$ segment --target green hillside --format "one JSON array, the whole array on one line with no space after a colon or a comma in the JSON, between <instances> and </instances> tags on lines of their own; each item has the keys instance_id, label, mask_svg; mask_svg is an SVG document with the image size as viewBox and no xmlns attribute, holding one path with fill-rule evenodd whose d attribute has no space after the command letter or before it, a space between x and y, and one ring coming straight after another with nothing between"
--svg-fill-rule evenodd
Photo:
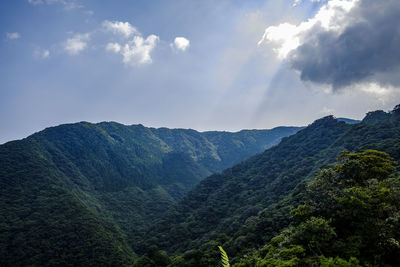
<instances>
[{"instance_id":1,"label":"green hillside","mask_svg":"<svg viewBox=\"0 0 400 267\"><path fill-rule=\"evenodd\" d=\"M300 198L300 202L291 212L291 223L289 227L283 230L264 246L250 256L244 257L234 266L239 267L262 266L342 266L346 267L361 266L400 266L400 223L399 219L400 207L400 176L395 171L396 162L386 153L374 150L366 150L359 153L342 152L338 159L338 163L331 167L322 169L314 178L307 183Z\"/></svg>"},{"instance_id":2,"label":"green hillside","mask_svg":"<svg viewBox=\"0 0 400 267\"><path fill-rule=\"evenodd\" d=\"M155 128L147 128L141 125L125 126L117 123L107 122L96 124L82 122L49 128L20 141L9 142L0 146L0 265L5 266L30 265L90 265L94 266L105 265L123 266L132 264L135 257L131 247L144 237L145 230L188 190L212 172L219 171L265 149L279 142L282 137L295 133L300 128L292 127L282 127L270 130L243 131L236 133L216 132L202 133L192 130Z\"/></svg>"},{"instance_id":3,"label":"green hillside","mask_svg":"<svg viewBox=\"0 0 400 267\"><path fill-rule=\"evenodd\" d=\"M319 169L331 166L343 150L360 152L370 148L386 152L397 161L400 159L400 110L398 106L390 114L382 111L370 112L361 123L349 124L329 116L316 121L293 136L283 139L281 143L219 174L212 175L204 180L191 191L157 224L148 233L143 247L155 244L173 254L181 254L187 262L193 261L199 266L211 266L210 261L216 264L219 255L214 253L216 245L222 245L232 257L234 262L243 256L266 244L283 229L288 226L291 220L290 213L291 209L300 203L308 180L314 177Z\"/></svg>"},{"instance_id":4,"label":"green hillside","mask_svg":"<svg viewBox=\"0 0 400 267\"><path fill-rule=\"evenodd\" d=\"M193 130L158 128L148 128L141 125L126 126L111 122L93 124L84 122L48 128L25 139L0 145L0 266L38 265L43 266L65 265L70 266L218 266L220 259L218 246L222 244L233 266L308 266L308 264L341 264L345 266L387 263L392 266L397 260L390 260L398 251L389 245L397 243L396 220L399 208L396 201L380 198L388 210L377 223L365 224L374 233L385 231L389 244L373 245L374 240L366 239L366 233L358 230L361 224L353 224L353 231L357 233L351 244L348 232L339 230L351 214L362 210L357 204L346 200L349 213L341 213L345 208L337 209L338 204L323 206L324 210L332 209L332 214L314 211L319 203L313 197L314 189L328 195L332 192L344 198L355 186L341 187L336 183L328 186L312 187L314 179L326 179L317 174L322 167L338 172L331 177L342 177L336 166L364 154L351 153L343 154L341 163L334 165L342 151L361 152L371 149L386 152L391 157L378 153L376 157L389 160L400 160L400 108L388 113L381 111L371 112L359 123L348 123L330 116L317 120L306 128L280 127L270 130L244 130L236 133L222 132L198 132ZM382 190L397 196L395 174L386 174L374 188L355 188L376 196ZM316 245L321 253L312 250L317 235L311 234L305 239L296 238L313 226L330 235L324 246ZM376 167L356 168L347 173L356 172L349 181L358 181ZM377 248L376 258L370 258L371 251L368 247ZM364 200L365 205L383 206ZM360 213L361 218L370 218L368 214ZM309 211L301 209L308 202ZM338 242L331 241L336 234Z\"/></svg>"}]
</instances>

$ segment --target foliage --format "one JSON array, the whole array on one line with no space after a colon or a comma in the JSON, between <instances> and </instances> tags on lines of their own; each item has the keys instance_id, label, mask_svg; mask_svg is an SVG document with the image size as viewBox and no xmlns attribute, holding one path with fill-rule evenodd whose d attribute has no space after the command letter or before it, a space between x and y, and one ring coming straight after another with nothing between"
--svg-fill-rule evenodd
<instances>
[{"instance_id":1,"label":"foliage","mask_svg":"<svg viewBox=\"0 0 400 267\"><path fill-rule=\"evenodd\" d=\"M344 152L339 156L340 162L330 169L323 170L312 180L308 183L302 204L293 210L293 220L291 226L284 230L270 241L266 248L267 252L263 258L255 255L257 267L265 263L270 266L400 266L400 260L400 220L400 178L394 174L395 164L393 160L388 154L373 150L367 150L361 153L354 153Z\"/></svg>"},{"instance_id":2,"label":"foliage","mask_svg":"<svg viewBox=\"0 0 400 267\"><path fill-rule=\"evenodd\" d=\"M236 133L215 132L201 133L191 130L175 129L177 130L147 128L141 125L126 126L112 122L95 124L83 122L49 128L23 140L10 142L0 146L0 266L36 265L40 266L51 265L67 266L72 265L110 265L127 266L132 265L136 257L133 251L139 240L143 238L147 228L155 219L159 217L189 189L213 171L218 171L251 155L262 151L267 147L279 141L281 137L297 132L297 127L268 130L245 131ZM148 258L159 266L165 252L140 258L135 262L149 262ZM225 157L225 149L233 153L231 157ZM229 147L235 143L242 144Z\"/></svg>"},{"instance_id":3,"label":"foliage","mask_svg":"<svg viewBox=\"0 0 400 267\"><path fill-rule=\"evenodd\" d=\"M67 190L60 182L61 176L49 167L48 162L32 148L32 144L27 141L15 143L13 150L21 153L7 153L10 146L3 146L1 150L2 159L1 163L0 200L0 222L1 226L0 251L0 266L27 266L31 265L52 266L60 265L67 266L83 265L94 266L101 264L115 264L123 266L131 264L134 255L118 228L106 218L98 214L94 209L90 208L77 198L75 192Z\"/></svg>"},{"instance_id":4,"label":"foliage","mask_svg":"<svg viewBox=\"0 0 400 267\"><path fill-rule=\"evenodd\" d=\"M303 204L307 181L311 179L318 173L319 169L331 166L343 150L359 152L371 149L384 151L396 160L400 160L400 124L389 112L372 121L367 119L372 113L361 122L349 125L330 116L317 121L292 136L283 139L280 144L221 173L212 175L202 181L191 191L155 225L151 228L147 235L152 237L144 241L144 245L156 244L170 253L183 253L188 250L199 249L203 244L217 239L219 235L225 234L229 237L222 245L230 256L232 264L246 258L252 263L254 253L291 223L291 211L293 207L299 207L292 219L302 220L310 207ZM327 168L318 175L325 179L315 183L314 193L321 206L314 206L323 213L322 204L339 205L334 194L344 194L339 187L329 187L325 180L333 179L336 170ZM360 163L352 162L354 170L369 169L360 176L354 177L364 181L369 176L380 172L380 168L385 168L386 158L378 152L368 154L368 159ZM329 226L331 222L325 217L318 215L313 219L315 223L320 222L322 226ZM314 240L314 250L324 246L329 240ZM381 159L380 165L367 169L370 164ZM359 154L346 153L354 158ZM326 234L332 233L325 227ZM200 259L208 258L203 254ZM343 161L338 164L349 164Z\"/></svg>"},{"instance_id":5,"label":"foliage","mask_svg":"<svg viewBox=\"0 0 400 267\"><path fill-rule=\"evenodd\" d=\"M218 246L219 249L221 253L221 262L223 267L230 267L229 259L227 254L224 249L220 246Z\"/></svg>"},{"instance_id":6,"label":"foliage","mask_svg":"<svg viewBox=\"0 0 400 267\"><path fill-rule=\"evenodd\" d=\"M168 266L171 264L171 260L164 250L163 251L159 250L157 246L151 246L147 251L145 254L140 257L134 262L133 267L140 267L144 266L149 267L163 267Z\"/></svg>"},{"instance_id":7,"label":"foliage","mask_svg":"<svg viewBox=\"0 0 400 267\"><path fill-rule=\"evenodd\" d=\"M169 211L167 216L149 232L150 239L145 241L149 244L154 243L170 252L198 247L210 240L217 238L219 234L224 233L231 235L237 231L242 225L246 224L250 227L256 226L257 222L245 221L267 207L278 202L283 196L293 190L300 181L312 173L315 167L311 164L322 156L317 154L339 137L350 126L342 122L337 122L334 118L328 117L301 131L289 138L284 139L280 144L221 173L212 175L198 184L194 190L189 192L175 208ZM242 248L254 242L262 242L260 234L253 237L247 236L245 240L237 240ZM322 140L315 142L319 135ZM236 254L234 250L232 254Z\"/></svg>"}]
</instances>

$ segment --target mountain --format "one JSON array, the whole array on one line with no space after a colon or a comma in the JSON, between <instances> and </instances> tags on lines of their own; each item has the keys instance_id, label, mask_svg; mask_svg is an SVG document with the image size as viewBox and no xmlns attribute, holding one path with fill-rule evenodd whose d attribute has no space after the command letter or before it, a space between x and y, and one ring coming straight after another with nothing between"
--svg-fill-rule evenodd
<instances>
[{"instance_id":1,"label":"mountain","mask_svg":"<svg viewBox=\"0 0 400 267\"><path fill-rule=\"evenodd\" d=\"M261 248L267 244L272 249L285 244L269 243L272 237L286 236L282 230L292 224L291 210L301 204L309 187L308 183L321 168L332 167L341 151L361 152L367 149L385 151L395 160L400 160L400 108L396 107L392 112L377 111L368 113L361 122L350 124L330 116L318 120L305 128L281 127L270 130L244 130L236 133L222 132L198 132L193 130L158 128L148 128L141 125L126 126L111 122L93 124L85 122L51 127L22 140L9 142L0 146L0 266L38 265L95 266L101 265L134 266L215 266L220 262L216 246L222 244L234 264L245 259L258 259L253 253L265 253ZM290 238L299 232L293 229ZM381 190L392 190L390 186ZM312 223L326 223L318 220Z\"/></svg>"},{"instance_id":2,"label":"mountain","mask_svg":"<svg viewBox=\"0 0 400 267\"><path fill-rule=\"evenodd\" d=\"M90 266L107 265L130 266L136 256L132 248L144 235L148 226L159 217L191 188L206 176L224 169L279 142L281 138L296 133L301 127L280 127L270 130L246 130L235 133L223 132L198 132L193 130L158 128L148 128L141 125L127 126L112 122L94 124L82 122L51 127L22 140L9 142L0 146L0 265L5 266L32 265L86 265Z\"/></svg>"},{"instance_id":3,"label":"mountain","mask_svg":"<svg viewBox=\"0 0 400 267\"><path fill-rule=\"evenodd\" d=\"M331 116L320 119L290 137L283 138L280 144L248 159L218 174L214 174L203 180L192 190L149 231L143 247L154 244L168 252L182 255L186 262L196 262L196 266L210 266L210 257L219 257L212 254L215 245L223 245L229 255L234 255L238 258L265 244L290 223L290 212L293 207L298 205L306 183L313 177L319 169L332 165L343 150L359 152L369 149L384 151L396 160L400 160L400 109L398 105L391 113L381 111L371 112L358 124L348 124ZM211 262L216 265L217 259Z\"/></svg>"}]
</instances>

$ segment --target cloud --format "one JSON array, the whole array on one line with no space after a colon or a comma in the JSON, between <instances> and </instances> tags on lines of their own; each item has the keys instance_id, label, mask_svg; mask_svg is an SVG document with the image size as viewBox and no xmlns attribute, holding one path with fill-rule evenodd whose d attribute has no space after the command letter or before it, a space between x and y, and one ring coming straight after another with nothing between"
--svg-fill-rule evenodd
<instances>
[{"instance_id":1,"label":"cloud","mask_svg":"<svg viewBox=\"0 0 400 267\"><path fill-rule=\"evenodd\" d=\"M330 31L339 32L343 30L343 28L347 26L348 22L342 20L354 6L354 5L357 0L350 1L344 0L332 0L322 7L313 18L301 23L298 25L294 25L290 23L283 23L277 26L271 26L266 29L261 39L258 43L259 46L265 43L271 43L275 45L274 51L278 54L279 57L283 59L287 57L289 53L299 47L304 40L304 36L316 27L319 27L326 31Z\"/></svg>"},{"instance_id":2,"label":"cloud","mask_svg":"<svg viewBox=\"0 0 400 267\"><path fill-rule=\"evenodd\" d=\"M379 88L392 87L400 87L400 78L398 74L400 70L400 15L400 2L396 0L377 1L373 0L330 0L318 11L314 17L298 25L286 23L276 26L268 27L259 43L261 45L265 43L275 45L274 50L278 53L279 57L286 60L293 69L299 72L301 80L330 85L334 91L343 88L351 88L351 85L360 84L376 84ZM277 34L282 29L282 35Z\"/></svg>"},{"instance_id":3,"label":"cloud","mask_svg":"<svg viewBox=\"0 0 400 267\"><path fill-rule=\"evenodd\" d=\"M40 5L45 4L49 5L56 4L60 4L64 6L67 10L78 8L82 8L85 7L77 2L79 1L73 0L28 0L28 3L34 5Z\"/></svg>"},{"instance_id":4,"label":"cloud","mask_svg":"<svg viewBox=\"0 0 400 267\"><path fill-rule=\"evenodd\" d=\"M50 55L50 51L46 49L41 50L43 49L36 48L38 49L35 49L34 53L34 57L41 59L44 59L49 57Z\"/></svg>"},{"instance_id":5,"label":"cloud","mask_svg":"<svg viewBox=\"0 0 400 267\"><path fill-rule=\"evenodd\" d=\"M107 20L102 23L102 27L111 32L115 34L120 34L127 38L131 37L129 41L123 43L111 42L106 45L105 49L112 52L117 53L122 55L123 61L126 65L137 66L135 65L147 64L152 62L151 53L154 49L159 41L159 37L153 34L150 35L145 39L140 32L132 25L128 22L114 21L112 22Z\"/></svg>"},{"instance_id":6,"label":"cloud","mask_svg":"<svg viewBox=\"0 0 400 267\"><path fill-rule=\"evenodd\" d=\"M294 0L292 7L293 5L294 7L302 3L304 1L302 0ZM312 2L319 2L322 0L309 0Z\"/></svg>"},{"instance_id":7,"label":"cloud","mask_svg":"<svg viewBox=\"0 0 400 267\"><path fill-rule=\"evenodd\" d=\"M6 35L7 39L12 40L18 39L22 37L21 36L18 32L14 32L12 33L6 33Z\"/></svg>"},{"instance_id":8,"label":"cloud","mask_svg":"<svg viewBox=\"0 0 400 267\"><path fill-rule=\"evenodd\" d=\"M34 5L39 5L45 3L41 0L28 0L28 3Z\"/></svg>"},{"instance_id":9,"label":"cloud","mask_svg":"<svg viewBox=\"0 0 400 267\"><path fill-rule=\"evenodd\" d=\"M107 52L108 51L112 51L116 53L120 52L121 48L121 45L117 43L108 43L106 47Z\"/></svg>"},{"instance_id":10,"label":"cloud","mask_svg":"<svg viewBox=\"0 0 400 267\"><path fill-rule=\"evenodd\" d=\"M116 21L112 22L107 20L105 21L104 21L102 25L105 29L114 33L121 34L125 37L127 38L134 34L139 34L139 33L136 28L129 23L130 22L124 22Z\"/></svg>"},{"instance_id":11,"label":"cloud","mask_svg":"<svg viewBox=\"0 0 400 267\"><path fill-rule=\"evenodd\" d=\"M187 38L183 37L176 37L171 45L171 47L182 51L186 51L190 46L190 42Z\"/></svg>"},{"instance_id":12,"label":"cloud","mask_svg":"<svg viewBox=\"0 0 400 267\"><path fill-rule=\"evenodd\" d=\"M152 61L150 54L155 47L158 41L159 41L159 37L155 35L150 35L145 39L140 36L135 36L131 42L125 45L121 51L123 58L123 62L130 65L134 65L147 63L151 63Z\"/></svg>"},{"instance_id":13,"label":"cloud","mask_svg":"<svg viewBox=\"0 0 400 267\"><path fill-rule=\"evenodd\" d=\"M71 38L67 39L65 43L64 48L68 53L72 55L76 55L78 54L85 49L86 49L88 40L90 39L90 34L88 33L84 34L77 34L75 35Z\"/></svg>"},{"instance_id":14,"label":"cloud","mask_svg":"<svg viewBox=\"0 0 400 267\"><path fill-rule=\"evenodd\" d=\"M148 63L152 63L151 53L157 44L159 40L158 36L152 34L145 39L141 36L134 36L132 40L123 46L117 43L110 43L106 46L106 50L115 52L116 53L120 53L123 57L123 62L128 65L134 66Z\"/></svg>"}]
</instances>

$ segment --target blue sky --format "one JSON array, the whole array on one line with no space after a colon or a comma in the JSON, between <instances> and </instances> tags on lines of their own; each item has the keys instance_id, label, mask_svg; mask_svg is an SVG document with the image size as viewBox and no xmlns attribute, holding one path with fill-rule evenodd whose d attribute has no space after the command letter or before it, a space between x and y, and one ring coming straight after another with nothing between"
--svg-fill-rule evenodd
<instances>
[{"instance_id":1,"label":"blue sky","mask_svg":"<svg viewBox=\"0 0 400 267\"><path fill-rule=\"evenodd\" d=\"M378 109L388 110L400 102L397 74L400 61L394 51L376 52L380 60L362 56L381 48L384 41L395 46L397 41L380 34L370 36L371 40L359 41L357 49L339 45L346 36L354 37L349 32L357 27L362 33L363 25L346 18L368 18L377 29L382 20L367 13L364 7L370 0L294 1L187 0L139 1L117 0L111 1L76 0L17 0L0 2L0 143L21 138L50 126L79 121L115 121L127 124L142 124L153 127L192 128L199 130L225 130L234 131L246 128L270 128L281 125L306 125L318 118L330 114L340 117L362 118L367 111ZM388 14L388 32L397 37L395 15ZM389 13L400 6L394 1L388 0L386 4L375 7ZM330 42L324 44L322 36L331 36ZM352 70L352 66L359 71L342 71L344 66ZM322 59L331 57L329 64Z\"/></svg>"}]
</instances>

